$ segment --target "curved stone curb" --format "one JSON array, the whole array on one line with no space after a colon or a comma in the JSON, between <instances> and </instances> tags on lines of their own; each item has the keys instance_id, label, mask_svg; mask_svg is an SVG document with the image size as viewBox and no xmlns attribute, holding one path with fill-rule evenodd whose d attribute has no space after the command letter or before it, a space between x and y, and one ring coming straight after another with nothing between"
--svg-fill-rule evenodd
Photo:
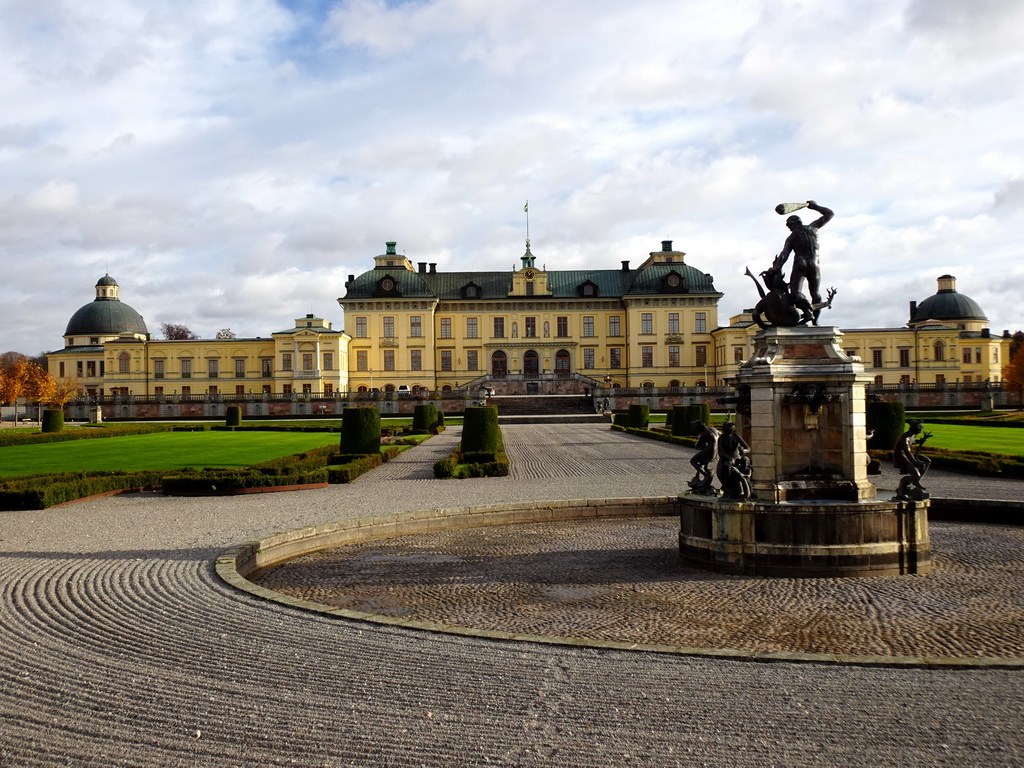
<instances>
[{"instance_id":1,"label":"curved stone curb","mask_svg":"<svg viewBox=\"0 0 1024 768\"><path fill-rule=\"evenodd\" d=\"M678 515L678 497L568 500L423 510L342 521L280 533L228 549L217 557L215 570L220 580L242 591L286 606L334 617L419 630L497 640L717 658L741 661L807 663L907 668L993 668L1024 669L1024 660L999 657L943 657L827 654L795 652L755 652L730 649L608 641L568 636L551 636L488 630L356 611L293 597L263 587L247 578L257 572L311 552L353 544L404 536L489 526L620 517L669 516Z\"/></svg>"}]
</instances>

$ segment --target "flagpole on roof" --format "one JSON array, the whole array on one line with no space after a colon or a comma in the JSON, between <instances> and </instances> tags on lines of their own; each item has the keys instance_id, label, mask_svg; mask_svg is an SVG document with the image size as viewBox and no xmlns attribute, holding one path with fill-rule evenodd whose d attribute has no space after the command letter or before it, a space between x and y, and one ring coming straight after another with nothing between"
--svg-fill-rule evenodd
<instances>
[{"instance_id":1,"label":"flagpole on roof","mask_svg":"<svg viewBox=\"0 0 1024 768\"><path fill-rule=\"evenodd\" d=\"M524 206L524 211L526 215L526 241L528 247L530 242L529 227L529 205L527 200Z\"/></svg>"}]
</instances>

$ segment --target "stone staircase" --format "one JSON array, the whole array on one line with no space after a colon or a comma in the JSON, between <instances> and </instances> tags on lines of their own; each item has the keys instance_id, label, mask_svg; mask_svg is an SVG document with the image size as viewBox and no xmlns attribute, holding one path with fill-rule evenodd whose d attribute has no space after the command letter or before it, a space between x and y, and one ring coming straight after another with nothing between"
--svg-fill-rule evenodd
<instances>
[{"instance_id":1,"label":"stone staircase","mask_svg":"<svg viewBox=\"0 0 1024 768\"><path fill-rule=\"evenodd\" d=\"M608 418L594 412L594 405L591 396L567 395L494 396L487 399L487 404L498 407L499 422L507 424L540 423L595 423L606 422Z\"/></svg>"}]
</instances>

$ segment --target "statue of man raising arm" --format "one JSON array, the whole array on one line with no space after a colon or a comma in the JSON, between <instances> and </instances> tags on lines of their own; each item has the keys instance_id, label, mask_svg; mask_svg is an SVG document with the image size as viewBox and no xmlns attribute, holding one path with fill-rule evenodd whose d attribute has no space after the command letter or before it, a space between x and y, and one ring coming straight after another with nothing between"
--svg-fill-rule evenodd
<instances>
[{"instance_id":1,"label":"statue of man raising arm","mask_svg":"<svg viewBox=\"0 0 1024 768\"><path fill-rule=\"evenodd\" d=\"M797 215L790 215L785 222L791 233L785 241L784 248L775 260L773 267L780 270L786 262L790 254L793 253L793 263L789 286L791 300L795 306L801 297L802 282L806 279L811 296L811 304L821 304L817 230L829 222L834 216L833 211L818 205L813 201L807 201L807 207L821 214L820 218L805 226ZM820 309L814 309L813 318L816 323Z\"/></svg>"}]
</instances>

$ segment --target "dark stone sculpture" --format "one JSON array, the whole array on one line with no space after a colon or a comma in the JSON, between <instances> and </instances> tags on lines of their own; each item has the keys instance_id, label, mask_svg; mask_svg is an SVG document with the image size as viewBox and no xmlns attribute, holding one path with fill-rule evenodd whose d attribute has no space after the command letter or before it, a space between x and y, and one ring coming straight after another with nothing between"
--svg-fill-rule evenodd
<instances>
[{"instance_id":1,"label":"dark stone sculpture","mask_svg":"<svg viewBox=\"0 0 1024 768\"><path fill-rule=\"evenodd\" d=\"M792 252L793 264L789 285L792 302L796 305L804 279L806 279L812 303L821 303L821 296L819 292L820 275L817 231L831 220L834 214L831 210L818 205L813 201L807 201L807 207L821 214L820 218L805 226L797 215L790 215L785 222L791 233L785 241L783 249L775 260L773 268L781 270ZM812 320L815 324L821 309L813 310Z\"/></svg>"},{"instance_id":2,"label":"dark stone sculpture","mask_svg":"<svg viewBox=\"0 0 1024 768\"><path fill-rule=\"evenodd\" d=\"M900 482L893 500L920 501L928 499L929 495L922 485L921 481L932 463L928 457L919 455L919 450L933 434L923 431L922 421L916 420L908 420L909 429L900 436L894 449L894 467L904 476Z\"/></svg>"},{"instance_id":3,"label":"dark stone sculpture","mask_svg":"<svg viewBox=\"0 0 1024 768\"><path fill-rule=\"evenodd\" d=\"M817 414L823 404L842 400L842 395L830 393L824 385L815 383L802 383L794 386L790 394L785 396L785 402L804 404L812 414Z\"/></svg>"},{"instance_id":4,"label":"dark stone sculpture","mask_svg":"<svg viewBox=\"0 0 1024 768\"><path fill-rule=\"evenodd\" d=\"M722 426L722 433L718 439L718 453L717 476L721 486L723 500L745 500L751 497L749 447L743 439L735 431L735 424L731 421L726 421Z\"/></svg>"},{"instance_id":5,"label":"dark stone sculpture","mask_svg":"<svg viewBox=\"0 0 1024 768\"><path fill-rule=\"evenodd\" d=\"M701 420L692 421L691 426L699 430L699 436L695 445L697 452L689 461L697 473L688 483L692 493L700 495L715 496L718 492L712 487L713 477L709 465L716 457L718 441L720 434L716 429L709 425L705 425Z\"/></svg>"}]
</instances>

